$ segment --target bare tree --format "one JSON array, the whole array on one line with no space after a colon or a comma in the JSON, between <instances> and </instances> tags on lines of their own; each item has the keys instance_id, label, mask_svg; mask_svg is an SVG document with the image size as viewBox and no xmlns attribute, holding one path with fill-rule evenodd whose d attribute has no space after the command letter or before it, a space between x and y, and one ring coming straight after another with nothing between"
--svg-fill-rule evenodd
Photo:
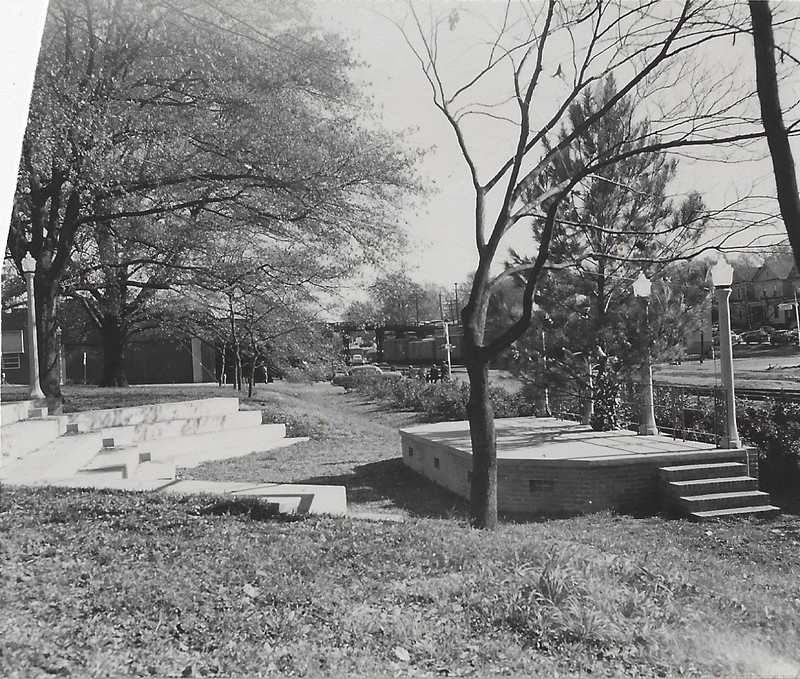
<instances>
[{"instance_id":1,"label":"bare tree","mask_svg":"<svg viewBox=\"0 0 800 679\"><path fill-rule=\"evenodd\" d=\"M561 203L581 181L626 158L651 152L752 139L760 134L743 126L750 91L729 74L692 57L713 40L735 37L742 20L738 8L698 2L671 3L561 2L551 0L546 3L507 3L500 14L494 38L460 55L459 62L447 53L453 34L472 29L486 17L473 17L468 4L436 15L433 8L426 17L413 2L400 26L430 85L433 102L448 123L470 174L475 206L473 233L479 261L463 312L465 360L470 381L468 409L473 456L470 513L473 526L492 529L497 523L497 459L494 416L488 396L490 362L524 333L532 319L534 292L548 261ZM643 112L660 123L644 130L633 129L625 143L589 155L588 161L558 183L537 183L571 145L625 97L632 97ZM510 272L525 277L520 314L489 340L485 334L487 311L495 286ZM508 233L518 225L535 221L541 224L535 253L527 265L498 274L495 270ZM545 148L542 142L557 129L581 95L613 74L618 91L583 119L575 121L553 147ZM453 84L449 69L453 63L475 65L471 74ZM624 256L636 260L636 252Z\"/></svg>"}]
</instances>

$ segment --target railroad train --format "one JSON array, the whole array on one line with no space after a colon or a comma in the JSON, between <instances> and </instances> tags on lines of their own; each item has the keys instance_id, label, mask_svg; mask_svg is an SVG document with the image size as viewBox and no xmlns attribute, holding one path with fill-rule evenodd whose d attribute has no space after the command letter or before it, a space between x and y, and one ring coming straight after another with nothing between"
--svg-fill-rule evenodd
<instances>
[{"instance_id":1,"label":"railroad train","mask_svg":"<svg viewBox=\"0 0 800 679\"><path fill-rule=\"evenodd\" d=\"M447 361L447 352L444 327L440 321L409 326L379 327L374 329L374 334L369 331L351 333L345 342L351 363L363 360L367 362L374 361L383 362L393 365L427 365ZM463 334L461 326L454 324L448 324L451 364L462 363ZM354 361L355 356L360 357Z\"/></svg>"}]
</instances>

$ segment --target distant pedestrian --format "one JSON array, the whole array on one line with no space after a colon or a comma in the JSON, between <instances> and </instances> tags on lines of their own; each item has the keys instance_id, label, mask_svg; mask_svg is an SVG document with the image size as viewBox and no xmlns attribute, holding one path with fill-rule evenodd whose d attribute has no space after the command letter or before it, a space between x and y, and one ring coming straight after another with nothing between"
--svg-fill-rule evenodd
<instances>
[{"instance_id":1,"label":"distant pedestrian","mask_svg":"<svg viewBox=\"0 0 800 679\"><path fill-rule=\"evenodd\" d=\"M430 379L431 383L437 383L439 380L439 370L438 368L435 364L431 367L430 372Z\"/></svg>"},{"instance_id":2,"label":"distant pedestrian","mask_svg":"<svg viewBox=\"0 0 800 679\"><path fill-rule=\"evenodd\" d=\"M440 380L443 381L449 379L449 374L448 367L446 363L443 363L440 369Z\"/></svg>"}]
</instances>

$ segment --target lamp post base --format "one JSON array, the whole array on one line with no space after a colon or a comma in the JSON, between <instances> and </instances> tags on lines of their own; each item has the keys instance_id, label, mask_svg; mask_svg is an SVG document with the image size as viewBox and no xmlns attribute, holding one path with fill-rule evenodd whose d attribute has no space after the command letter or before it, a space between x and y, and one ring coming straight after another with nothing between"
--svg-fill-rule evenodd
<instances>
[{"instance_id":1,"label":"lamp post base","mask_svg":"<svg viewBox=\"0 0 800 679\"><path fill-rule=\"evenodd\" d=\"M639 435L655 436L659 435L659 431L655 425L641 425L639 431Z\"/></svg>"}]
</instances>

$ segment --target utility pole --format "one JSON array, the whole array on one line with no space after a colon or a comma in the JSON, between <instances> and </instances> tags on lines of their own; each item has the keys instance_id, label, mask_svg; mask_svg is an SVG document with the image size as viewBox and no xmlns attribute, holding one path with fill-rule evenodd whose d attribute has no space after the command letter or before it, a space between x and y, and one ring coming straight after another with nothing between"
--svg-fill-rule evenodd
<instances>
[{"instance_id":1,"label":"utility pole","mask_svg":"<svg viewBox=\"0 0 800 679\"><path fill-rule=\"evenodd\" d=\"M455 306L454 323L458 323L460 319L459 305L458 300L458 284L456 283L454 284L455 296Z\"/></svg>"}]
</instances>

